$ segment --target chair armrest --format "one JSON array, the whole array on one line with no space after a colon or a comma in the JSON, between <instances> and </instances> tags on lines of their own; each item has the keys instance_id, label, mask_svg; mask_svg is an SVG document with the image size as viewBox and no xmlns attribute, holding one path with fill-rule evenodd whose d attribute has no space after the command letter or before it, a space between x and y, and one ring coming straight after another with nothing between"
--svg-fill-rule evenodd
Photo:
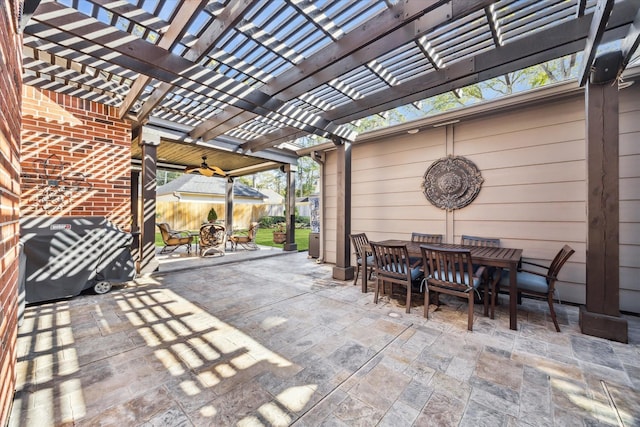
<instances>
[{"instance_id":1,"label":"chair armrest","mask_svg":"<svg viewBox=\"0 0 640 427\"><path fill-rule=\"evenodd\" d=\"M539 276L544 277L549 280L550 279L556 279L556 277L550 276L546 274L540 272L529 270L524 269L520 269L519 272L525 272L531 274L533 274Z\"/></svg>"},{"instance_id":2,"label":"chair armrest","mask_svg":"<svg viewBox=\"0 0 640 427\"><path fill-rule=\"evenodd\" d=\"M521 264L525 264L530 265L541 268L546 269L550 268L549 267L536 263L528 261L521 260L520 263Z\"/></svg>"}]
</instances>

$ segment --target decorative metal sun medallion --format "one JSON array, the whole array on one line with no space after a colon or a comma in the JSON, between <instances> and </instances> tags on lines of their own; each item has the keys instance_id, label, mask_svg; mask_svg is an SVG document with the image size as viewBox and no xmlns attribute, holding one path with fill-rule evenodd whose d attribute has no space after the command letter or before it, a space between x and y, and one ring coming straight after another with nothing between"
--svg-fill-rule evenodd
<instances>
[{"instance_id":1,"label":"decorative metal sun medallion","mask_svg":"<svg viewBox=\"0 0 640 427\"><path fill-rule=\"evenodd\" d=\"M430 203L442 209L450 210L459 209L468 205L476 198L480 190L483 179L478 169L474 163L462 156L449 156L435 161L425 172L423 184L423 193Z\"/></svg>"}]
</instances>

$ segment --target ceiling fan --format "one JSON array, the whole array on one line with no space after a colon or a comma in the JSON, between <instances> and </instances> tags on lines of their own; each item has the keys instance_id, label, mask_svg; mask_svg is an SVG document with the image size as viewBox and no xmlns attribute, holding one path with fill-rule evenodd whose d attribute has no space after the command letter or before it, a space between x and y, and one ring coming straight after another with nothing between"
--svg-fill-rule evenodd
<instances>
[{"instance_id":1,"label":"ceiling fan","mask_svg":"<svg viewBox=\"0 0 640 427\"><path fill-rule=\"evenodd\" d=\"M226 175L223 170L216 166L209 166L206 162L207 156L202 156L202 162L199 167L187 167L184 172L190 174L202 175L204 176L211 177L214 175L218 175L224 177Z\"/></svg>"}]
</instances>

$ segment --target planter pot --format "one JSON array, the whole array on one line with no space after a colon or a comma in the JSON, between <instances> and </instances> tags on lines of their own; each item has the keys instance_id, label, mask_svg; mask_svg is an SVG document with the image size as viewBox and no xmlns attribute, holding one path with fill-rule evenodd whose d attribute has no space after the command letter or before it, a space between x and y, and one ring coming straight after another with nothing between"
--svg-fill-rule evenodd
<instances>
[{"instance_id":1,"label":"planter pot","mask_svg":"<svg viewBox=\"0 0 640 427\"><path fill-rule=\"evenodd\" d=\"M281 244L286 242L286 232L280 232L274 231L273 234L273 239L274 243Z\"/></svg>"}]
</instances>

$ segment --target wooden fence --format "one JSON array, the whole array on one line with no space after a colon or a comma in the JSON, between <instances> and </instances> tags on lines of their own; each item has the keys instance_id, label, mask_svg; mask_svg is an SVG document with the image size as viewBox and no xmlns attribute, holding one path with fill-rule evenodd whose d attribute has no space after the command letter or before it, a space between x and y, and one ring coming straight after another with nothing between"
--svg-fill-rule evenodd
<instances>
[{"instance_id":1,"label":"wooden fence","mask_svg":"<svg viewBox=\"0 0 640 427\"><path fill-rule=\"evenodd\" d=\"M198 230L202 224L207 221L209 210L213 207L216 211L218 217L218 221L224 222L225 218L224 208L223 204L189 202L177 202L158 201L156 207L156 222L168 222L173 229L186 230ZM257 221L264 216L271 215L272 206L264 204L233 204L234 215L233 219L234 229L247 229L251 222Z\"/></svg>"}]
</instances>

